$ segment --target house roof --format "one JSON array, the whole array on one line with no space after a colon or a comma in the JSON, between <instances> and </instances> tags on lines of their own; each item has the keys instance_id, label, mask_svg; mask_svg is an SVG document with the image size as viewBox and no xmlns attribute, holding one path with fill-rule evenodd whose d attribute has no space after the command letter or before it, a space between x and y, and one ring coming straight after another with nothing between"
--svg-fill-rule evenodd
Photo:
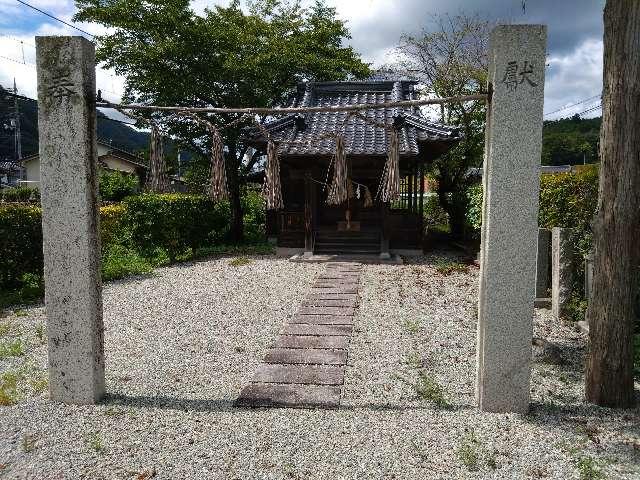
<instances>
[{"instance_id":1,"label":"house roof","mask_svg":"<svg viewBox=\"0 0 640 480\"><path fill-rule=\"evenodd\" d=\"M429 121L414 107L400 108L383 108L361 111L365 118L352 117L345 123L348 112L316 112L292 115L268 122L263 125L273 139L281 142L280 155L329 155L334 153L336 141L332 138L317 138L337 133L344 123L345 151L349 155L375 155L386 156L389 132L379 124L397 125L400 142L400 155L405 156L419 156L421 145L431 143L439 144L438 151L446 150L461 138L457 129ZM339 106L362 104L374 105L397 101L415 99L414 86L416 82L405 80L398 81L375 80L358 82L312 82L299 84L293 106L310 107ZM265 139L256 127L246 131L249 142L255 145L264 145Z\"/></svg>"},{"instance_id":2,"label":"house roof","mask_svg":"<svg viewBox=\"0 0 640 480\"><path fill-rule=\"evenodd\" d=\"M138 168L145 169L150 168L142 163L141 164L142 158L138 155L123 149L114 147L109 140L98 139L97 143L109 149L109 151L104 155L109 155L118 158L118 159L133 165ZM22 158L22 163L24 164L39 158L39 152ZM100 158L98 158L98 162L100 163Z\"/></svg>"}]
</instances>

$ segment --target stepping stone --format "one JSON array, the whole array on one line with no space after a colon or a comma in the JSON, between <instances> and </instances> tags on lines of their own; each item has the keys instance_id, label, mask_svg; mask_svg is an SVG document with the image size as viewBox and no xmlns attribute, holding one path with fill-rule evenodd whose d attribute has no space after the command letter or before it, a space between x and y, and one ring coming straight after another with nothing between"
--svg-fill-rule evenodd
<instances>
[{"instance_id":1,"label":"stepping stone","mask_svg":"<svg viewBox=\"0 0 640 480\"><path fill-rule=\"evenodd\" d=\"M261 383L253 383L244 388L235 404L236 406L259 407L314 407L335 408L339 406L341 388L336 386L300 385Z\"/></svg>"},{"instance_id":2,"label":"stepping stone","mask_svg":"<svg viewBox=\"0 0 640 480\"><path fill-rule=\"evenodd\" d=\"M251 382L291 384L335 385L342 385L344 381L344 367L311 365L290 365L268 364L261 364L258 368L253 377Z\"/></svg>"},{"instance_id":3,"label":"stepping stone","mask_svg":"<svg viewBox=\"0 0 640 480\"><path fill-rule=\"evenodd\" d=\"M333 325L311 324L288 324L283 327L282 334L285 335L300 335L329 336L350 336L353 329L353 325Z\"/></svg>"},{"instance_id":4,"label":"stepping stone","mask_svg":"<svg viewBox=\"0 0 640 480\"><path fill-rule=\"evenodd\" d=\"M313 286L317 288L333 288L345 286L356 288L358 286L358 282L353 282L350 280L327 280L323 281L314 282Z\"/></svg>"},{"instance_id":5,"label":"stepping stone","mask_svg":"<svg viewBox=\"0 0 640 480\"><path fill-rule=\"evenodd\" d=\"M340 294L332 293L314 293L306 296L307 300L350 300L357 301L357 294L353 294L339 293Z\"/></svg>"},{"instance_id":6,"label":"stepping stone","mask_svg":"<svg viewBox=\"0 0 640 480\"><path fill-rule=\"evenodd\" d=\"M346 280L351 281L358 282L360 275L358 274L347 274L338 273L334 274L327 274L317 277L317 280L323 281L330 280Z\"/></svg>"},{"instance_id":7,"label":"stepping stone","mask_svg":"<svg viewBox=\"0 0 640 480\"><path fill-rule=\"evenodd\" d=\"M276 348L305 349L348 349L349 337L343 336L317 336L295 335L280 335L276 340L274 346Z\"/></svg>"},{"instance_id":8,"label":"stepping stone","mask_svg":"<svg viewBox=\"0 0 640 480\"><path fill-rule=\"evenodd\" d=\"M312 288L310 292L312 294L324 294L322 295L331 294L356 294L358 288L345 286L340 287L331 287L333 288L326 287L322 287Z\"/></svg>"},{"instance_id":9,"label":"stepping stone","mask_svg":"<svg viewBox=\"0 0 640 480\"><path fill-rule=\"evenodd\" d=\"M274 348L268 351L264 359L265 363L296 364L311 364L334 365L345 365L347 360L347 352L343 350L317 349L300 349Z\"/></svg>"},{"instance_id":10,"label":"stepping stone","mask_svg":"<svg viewBox=\"0 0 640 480\"><path fill-rule=\"evenodd\" d=\"M303 315L333 315L340 316L344 315L349 316L353 316L355 313L355 307L341 307L319 306L316 307L302 307L298 309L298 314Z\"/></svg>"},{"instance_id":11,"label":"stepping stone","mask_svg":"<svg viewBox=\"0 0 640 480\"><path fill-rule=\"evenodd\" d=\"M288 323L295 324L302 324L325 325L353 325L354 321L353 316L317 315L304 315L298 314Z\"/></svg>"},{"instance_id":12,"label":"stepping stone","mask_svg":"<svg viewBox=\"0 0 640 480\"><path fill-rule=\"evenodd\" d=\"M302 307L352 307L352 308L356 307L357 303L355 299L351 300L337 299L324 299L308 298L302 302Z\"/></svg>"}]
</instances>

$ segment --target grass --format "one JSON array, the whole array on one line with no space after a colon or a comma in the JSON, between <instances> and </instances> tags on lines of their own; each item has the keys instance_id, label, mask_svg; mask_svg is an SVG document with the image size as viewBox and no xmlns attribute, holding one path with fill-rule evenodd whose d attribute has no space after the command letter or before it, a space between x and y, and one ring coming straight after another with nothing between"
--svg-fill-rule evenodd
<instances>
[{"instance_id":1,"label":"grass","mask_svg":"<svg viewBox=\"0 0 640 480\"><path fill-rule=\"evenodd\" d=\"M28 316L28 312L26 310L22 309L18 309L14 311L15 316L18 317L26 317Z\"/></svg>"},{"instance_id":2,"label":"grass","mask_svg":"<svg viewBox=\"0 0 640 480\"><path fill-rule=\"evenodd\" d=\"M21 339L14 339L16 340L1 342L0 345L0 359L11 357L16 357L24 355L24 344Z\"/></svg>"},{"instance_id":3,"label":"grass","mask_svg":"<svg viewBox=\"0 0 640 480\"><path fill-rule=\"evenodd\" d=\"M422 323L420 319L406 319L404 322L404 327L407 332L411 334L416 334L420 331L422 327Z\"/></svg>"},{"instance_id":4,"label":"grass","mask_svg":"<svg viewBox=\"0 0 640 480\"><path fill-rule=\"evenodd\" d=\"M26 434L22 436L22 449L24 453L30 453L34 451L36 449L37 445L37 439L34 435Z\"/></svg>"},{"instance_id":5,"label":"grass","mask_svg":"<svg viewBox=\"0 0 640 480\"><path fill-rule=\"evenodd\" d=\"M469 266L463 263L458 262L444 261L437 261L435 268L438 273L445 276L450 275L454 273L467 273L469 269Z\"/></svg>"},{"instance_id":6,"label":"grass","mask_svg":"<svg viewBox=\"0 0 640 480\"><path fill-rule=\"evenodd\" d=\"M591 456L582 456L577 459L576 464L580 480L602 480L606 478L606 477L601 467L599 462Z\"/></svg>"},{"instance_id":7,"label":"grass","mask_svg":"<svg viewBox=\"0 0 640 480\"><path fill-rule=\"evenodd\" d=\"M44 324L40 323L35 328L36 337L37 337L40 344L45 344L47 340L46 335L46 330Z\"/></svg>"},{"instance_id":8,"label":"grass","mask_svg":"<svg viewBox=\"0 0 640 480\"><path fill-rule=\"evenodd\" d=\"M439 383L424 372L420 372L419 377L415 385L415 389L418 396L423 400L430 402L439 408L450 408L450 405L446 397L444 388Z\"/></svg>"},{"instance_id":9,"label":"grass","mask_svg":"<svg viewBox=\"0 0 640 480\"><path fill-rule=\"evenodd\" d=\"M243 257L238 257L233 259L228 262L230 266L237 267L247 265L253 262L254 261L246 257L242 256Z\"/></svg>"},{"instance_id":10,"label":"grass","mask_svg":"<svg viewBox=\"0 0 640 480\"><path fill-rule=\"evenodd\" d=\"M143 257L133 250L127 248L119 245L114 245L103 254L102 261L102 278L106 281L118 279L134 275L145 275L153 272L153 265L149 260Z\"/></svg>"},{"instance_id":11,"label":"grass","mask_svg":"<svg viewBox=\"0 0 640 480\"><path fill-rule=\"evenodd\" d=\"M99 432L92 432L86 436L85 440L88 447L92 450L98 453L102 453L105 449L104 442Z\"/></svg>"},{"instance_id":12,"label":"grass","mask_svg":"<svg viewBox=\"0 0 640 480\"><path fill-rule=\"evenodd\" d=\"M472 430L464 436L456 451L458 457L462 464L466 467L468 471L473 472L480 470L481 450L481 445L480 441Z\"/></svg>"},{"instance_id":13,"label":"grass","mask_svg":"<svg viewBox=\"0 0 640 480\"><path fill-rule=\"evenodd\" d=\"M8 335L12 332L13 328L13 324L11 322L7 321L3 321L0 325L0 338L2 338Z\"/></svg>"},{"instance_id":14,"label":"grass","mask_svg":"<svg viewBox=\"0 0 640 480\"><path fill-rule=\"evenodd\" d=\"M18 384L20 376L19 372L11 371L0 374L0 406L8 406L16 404L19 401Z\"/></svg>"}]
</instances>

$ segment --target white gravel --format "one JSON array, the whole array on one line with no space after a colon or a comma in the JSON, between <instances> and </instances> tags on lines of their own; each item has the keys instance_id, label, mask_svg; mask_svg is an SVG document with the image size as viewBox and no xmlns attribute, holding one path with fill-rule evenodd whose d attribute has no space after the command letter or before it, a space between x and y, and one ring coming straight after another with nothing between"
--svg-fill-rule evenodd
<instances>
[{"instance_id":1,"label":"white gravel","mask_svg":"<svg viewBox=\"0 0 640 480\"><path fill-rule=\"evenodd\" d=\"M532 412L528 415L480 414L474 407L477 270L442 277L433 267L437 258L431 255L402 266L364 266L361 282L361 299L340 410L236 409L230 405L247 382L285 320L293 315L314 277L324 266L294 263L271 257L255 257L249 265L234 267L224 258L159 269L153 276L111 283L104 288L105 338L108 396L100 406L57 405L27 386L18 405L0 408L0 479L148 478L152 471L158 479L337 479L600 478L586 475L600 469L610 478L640 478L640 410L612 411L583 403L582 368L585 338L569 326L552 320L547 310L536 311L535 334L561 346L568 366L535 365L532 380ZM27 343L25 356L0 360L0 374L29 366L29 375L37 379L46 365L46 347L37 339L36 326L46 321L42 307L28 309L28 317L6 312L0 323L14 325L5 337L19 336ZM440 408L416 395L415 383L421 373L442 386L449 408Z\"/></svg>"}]
</instances>

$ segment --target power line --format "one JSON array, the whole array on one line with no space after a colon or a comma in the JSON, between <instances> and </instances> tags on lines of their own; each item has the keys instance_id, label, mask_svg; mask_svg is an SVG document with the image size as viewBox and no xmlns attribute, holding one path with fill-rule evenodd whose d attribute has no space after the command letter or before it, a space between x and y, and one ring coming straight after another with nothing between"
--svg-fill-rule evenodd
<instances>
[{"instance_id":1,"label":"power line","mask_svg":"<svg viewBox=\"0 0 640 480\"><path fill-rule=\"evenodd\" d=\"M597 111L597 110L602 108L602 105L600 104L593 107L591 107L577 114L579 116L593 111Z\"/></svg>"},{"instance_id":2,"label":"power line","mask_svg":"<svg viewBox=\"0 0 640 480\"><path fill-rule=\"evenodd\" d=\"M1 55L0 54L0 58L6 60L23 65L34 67L35 67L35 64L30 63L23 61L25 60L22 61L8 57Z\"/></svg>"},{"instance_id":3,"label":"power line","mask_svg":"<svg viewBox=\"0 0 640 480\"><path fill-rule=\"evenodd\" d=\"M26 45L35 49L36 48L35 45L25 41L9 35L3 34L0 33L0 37L4 37L12 40L18 43Z\"/></svg>"},{"instance_id":4,"label":"power line","mask_svg":"<svg viewBox=\"0 0 640 480\"><path fill-rule=\"evenodd\" d=\"M57 17L34 6L27 3L22 0L16 0L17 2L26 6L59 22L65 25L83 33L94 39L95 36Z\"/></svg>"},{"instance_id":5,"label":"power line","mask_svg":"<svg viewBox=\"0 0 640 480\"><path fill-rule=\"evenodd\" d=\"M599 98L602 94L598 94L591 97L587 98L575 103L556 110L549 112L545 113L544 116L546 116L565 110L572 108L576 106L595 99L595 98Z\"/></svg>"}]
</instances>

